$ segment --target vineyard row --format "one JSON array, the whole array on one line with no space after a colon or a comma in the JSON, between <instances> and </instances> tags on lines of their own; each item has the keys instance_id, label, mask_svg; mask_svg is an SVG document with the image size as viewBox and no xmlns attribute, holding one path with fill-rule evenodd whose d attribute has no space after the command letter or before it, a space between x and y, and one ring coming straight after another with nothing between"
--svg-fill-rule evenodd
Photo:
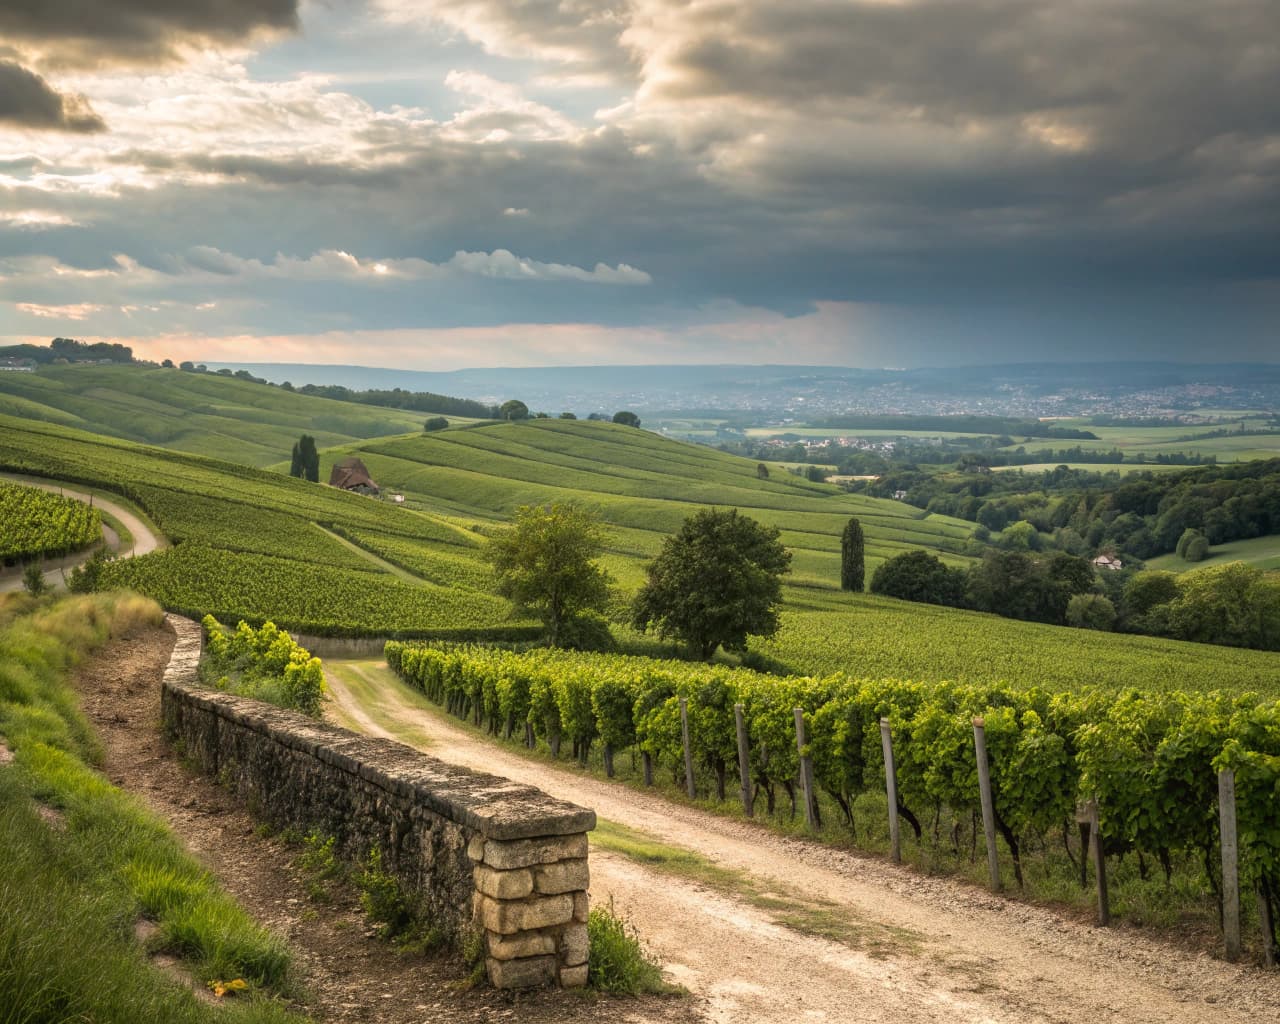
<instances>
[{"instance_id":1,"label":"vineyard row","mask_svg":"<svg viewBox=\"0 0 1280 1024\"><path fill-rule=\"evenodd\" d=\"M566 742L581 761L598 744L610 775L616 752L635 747L644 758L647 779L655 765L669 766L676 778L685 772L684 701L690 760L713 778L721 800L739 757L734 705L741 705L749 749L749 777L773 810L778 789L793 799L804 790L801 755L812 765L813 780L853 827L853 803L863 792L885 792L881 720L888 720L896 766L898 813L920 839L923 825L943 812L977 818L981 800L972 720L983 718L995 827L1006 842L1020 879L1022 858L1035 841L1073 828L1079 806L1096 803L1102 848L1109 854L1134 852L1155 858L1169 874L1174 854L1202 864L1211 888L1219 892L1218 771L1234 772L1242 881L1262 893L1275 921L1280 884L1280 703L1251 695L1141 691L1053 693L1046 690L848 677L775 677L743 669L539 649L521 653L474 645L418 645L392 641L385 646L389 666L428 698L509 738L520 727L529 746L541 739L557 757ZM807 743L797 748L797 708Z\"/></svg>"}]
</instances>

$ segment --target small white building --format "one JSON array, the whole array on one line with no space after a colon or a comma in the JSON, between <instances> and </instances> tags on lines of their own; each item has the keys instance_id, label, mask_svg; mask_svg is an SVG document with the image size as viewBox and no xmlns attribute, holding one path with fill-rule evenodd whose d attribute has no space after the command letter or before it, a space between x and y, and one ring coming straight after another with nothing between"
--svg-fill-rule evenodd
<instances>
[{"instance_id":1,"label":"small white building","mask_svg":"<svg viewBox=\"0 0 1280 1024\"><path fill-rule=\"evenodd\" d=\"M1105 569L1112 571L1119 570L1123 567L1122 561L1114 555L1101 554L1092 559L1092 563L1096 568Z\"/></svg>"}]
</instances>

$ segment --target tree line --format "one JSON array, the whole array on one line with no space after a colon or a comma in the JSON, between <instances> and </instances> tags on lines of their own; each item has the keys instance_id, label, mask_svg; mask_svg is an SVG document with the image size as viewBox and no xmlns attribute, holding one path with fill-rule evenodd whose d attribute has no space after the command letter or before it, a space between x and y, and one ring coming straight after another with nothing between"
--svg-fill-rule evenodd
<instances>
[{"instance_id":1,"label":"tree line","mask_svg":"<svg viewBox=\"0 0 1280 1024\"><path fill-rule=\"evenodd\" d=\"M927 551L915 550L890 559L879 566L871 579L870 592L908 600L994 613L1007 618L1268 650L1280 650L1280 582L1240 561L1180 575L1171 572L1125 569L1096 571L1089 561L1061 551L1042 556L1025 551L988 551L981 561L967 568L949 566Z\"/></svg>"}]
</instances>

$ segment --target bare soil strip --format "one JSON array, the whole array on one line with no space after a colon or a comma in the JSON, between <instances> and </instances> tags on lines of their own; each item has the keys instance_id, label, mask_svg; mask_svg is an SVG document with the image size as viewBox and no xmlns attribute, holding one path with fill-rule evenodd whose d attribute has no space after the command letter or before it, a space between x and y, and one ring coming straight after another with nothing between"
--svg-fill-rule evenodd
<instances>
[{"instance_id":1,"label":"bare soil strip","mask_svg":"<svg viewBox=\"0 0 1280 1024\"><path fill-rule=\"evenodd\" d=\"M175 638L167 629L153 629L111 643L78 673L76 682L86 710L105 746L105 774L156 812L257 920L287 938L294 953L301 998L299 1008L321 1021L417 1024L425 1022L518 1021L539 1024L591 1022L677 1024L699 1020L699 1004L693 999L654 998L622 1000L545 991L513 996L486 988L467 990L462 981L467 969L456 959L403 953L374 935L351 892L337 885L326 902L314 900L307 875L294 866L300 848L260 834L260 825L232 794L187 769L160 736L159 684Z\"/></svg>"},{"instance_id":2,"label":"bare soil strip","mask_svg":"<svg viewBox=\"0 0 1280 1024\"><path fill-rule=\"evenodd\" d=\"M333 697L329 717L361 732L400 739L447 761L519 779L555 795L595 808L600 816L701 855L752 880L755 888L801 891L838 903L852 919L866 921L868 934L905 928L912 942L861 951L787 928L759 904L680 879L598 848L592 851L592 899L612 901L632 919L676 980L706 1000L708 1018L715 1021L823 1021L1108 1022L1123 1024L1194 1022L1241 1024L1280 1020L1280 975L1171 949L1129 929L1102 930L944 879L923 877L890 864L797 840L521 755L465 727L401 683L379 662L329 662L326 666Z\"/></svg>"}]
</instances>

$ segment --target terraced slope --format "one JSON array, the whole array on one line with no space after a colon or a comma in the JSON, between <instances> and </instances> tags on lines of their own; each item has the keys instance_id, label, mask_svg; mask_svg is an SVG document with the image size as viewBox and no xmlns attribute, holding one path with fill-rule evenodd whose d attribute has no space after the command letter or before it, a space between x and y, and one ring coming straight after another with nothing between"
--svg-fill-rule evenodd
<instances>
[{"instance_id":1,"label":"terraced slope","mask_svg":"<svg viewBox=\"0 0 1280 1024\"><path fill-rule=\"evenodd\" d=\"M956 562L970 526L894 503L856 497L791 476L757 480L754 463L613 424L546 421L447 431L428 437L355 446L382 484L406 488L406 506L341 492L276 473L0 415L0 469L89 484L128 496L176 543L172 549L114 563L108 582L135 587L177 611L264 620L311 633L485 636L532 636L537 630L489 592L482 536L520 503L570 497L597 503L611 523L611 549L605 560L625 592L640 583L645 560L687 513L707 501L739 504L751 514L779 524L796 558L779 637L759 648L795 673L845 672L927 680L1005 681L1025 685L1119 685L1273 691L1280 655L1066 629L838 591L838 532L850 514L860 515L868 535L870 562L904 546L925 546ZM587 472L592 451L599 454L597 474Z\"/></svg>"},{"instance_id":2,"label":"terraced slope","mask_svg":"<svg viewBox=\"0 0 1280 1024\"><path fill-rule=\"evenodd\" d=\"M231 377L138 366L67 365L41 367L37 374L0 373L0 413L80 428L92 432L258 466L285 460L301 433L313 434L322 448L359 439L421 431L424 414L311 397Z\"/></svg>"},{"instance_id":3,"label":"terraced slope","mask_svg":"<svg viewBox=\"0 0 1280 1024\"><path fill-rule=\"evenodd\" d=\"M475 573L482 539L462 526L414 510L262 470L89 434L54 424L30 422L0 415L0 468L113 490L138 503L175 545L172 549L110 565L107 582L137 588L172 609L227 618L274 619L279 625L311 632L342 633L397 632L419 634L456 630L502 632L521 626L506 602L445 572L454 561ZM369 532L409 549L433 553L442 569L407 583L365 552L332 533Z\"/></svg>"},{"instance_id":4,"label":"terraced slope","mask_svg":"<svg viewBox=\"0 0 1280 1024\"><path fill-rule=\"evenodd\" d=\"M349 445L322 458L322 472L332 459L356 451L380 483L399 490L428 507L481 519L505 519L518 505L575 499L596 506L614 531L609 566L624 584L638 584L641 567L635 559L651 557L688 514L700 506L736 507L760 521L779 527L794 556L790 585L838 590L839 536L851 515L860 518L867 535L868 570L904 549L931 548L950 561L961 562L973 524L926 513L897 502L850 495L833 486L810 482L775 468L767 479L758 478L756 463L701 446L671 441L652 433L609 423L586 421L536 420L447 430L434 434Z\"/></svg>"}]
</instances>

